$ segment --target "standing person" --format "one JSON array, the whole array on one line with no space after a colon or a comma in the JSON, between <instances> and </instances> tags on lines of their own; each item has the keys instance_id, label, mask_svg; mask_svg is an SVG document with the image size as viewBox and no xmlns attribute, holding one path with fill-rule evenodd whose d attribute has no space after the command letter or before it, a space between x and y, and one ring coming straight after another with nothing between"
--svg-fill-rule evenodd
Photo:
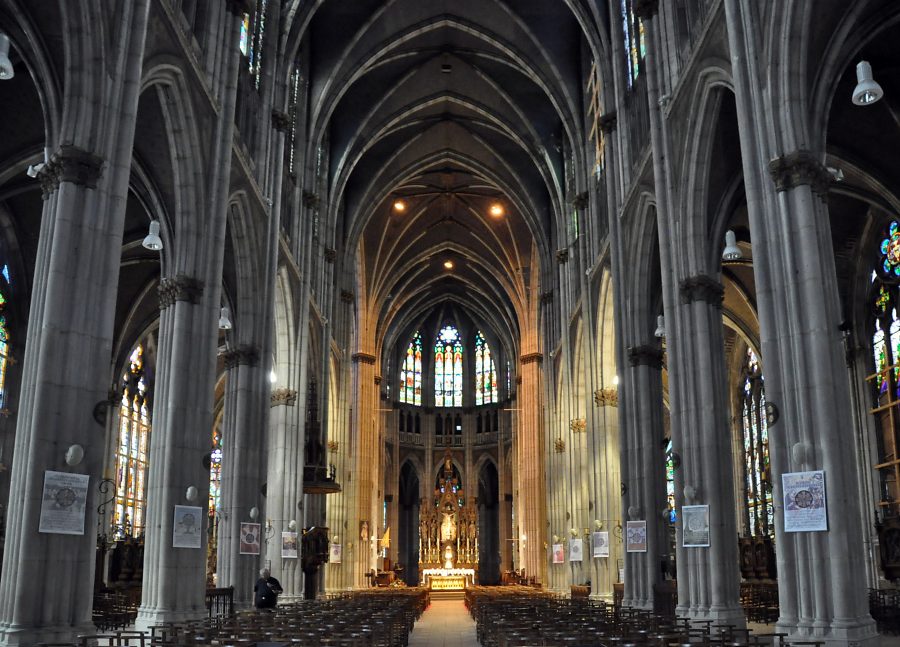
<instances>
[{"instance_id":1,"label":"standing person","mask_svg":"<svg viewBox=\"0 0 900 647\"><path fill-rule=\"evenodd\" d=\"M275 608L277 604L277 596L284 591L276 578L272 577L268 569L262 569L260 572L260 578L256 583L254 587L255 597L255 605L257 609L262 609Z\"/></svg>"}]
</instances>

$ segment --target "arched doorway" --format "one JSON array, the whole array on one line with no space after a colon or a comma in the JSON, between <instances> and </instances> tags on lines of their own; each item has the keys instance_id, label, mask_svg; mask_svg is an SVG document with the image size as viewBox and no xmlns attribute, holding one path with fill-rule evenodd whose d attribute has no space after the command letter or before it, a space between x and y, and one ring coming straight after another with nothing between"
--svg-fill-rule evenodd
<instances>
[{"instance_id":1,"label":"arched doorway","mask_svg":"<svg viewBox=\"0 0 900 647\"><path fill-rule=\"evenodd\" d=\"M419 578L418 566L419 560L419 513L420 499L419 494L420 484L418 475L412 463L407 460L403 465L400 472L399 497L399 560L403 568L401 576L407 585L414 586L418 584Z\"/></svg>"},{"instance_id":2,"label":"arched doorway","mask_svg":"<svg viewBox=\"0 0 900 647\"><path fill-rule=\"evenodd\" d=\"M479 471L478 480L479 556L479 583L483 585L500 584L499 510L499 502L498 498L499 482L497 469L493 462L488 459Z\"/></svg>"}]
</instances>

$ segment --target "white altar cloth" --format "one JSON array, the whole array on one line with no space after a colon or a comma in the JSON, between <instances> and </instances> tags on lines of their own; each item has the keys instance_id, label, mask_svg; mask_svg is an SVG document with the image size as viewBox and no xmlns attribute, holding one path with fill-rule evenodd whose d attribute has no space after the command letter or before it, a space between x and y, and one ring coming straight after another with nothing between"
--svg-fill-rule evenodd
<instances>
[{"instance_id":1,"label":"white altar cloth","mask_svg":"<svg viewBox=\"0 0 900 647\"><path fill-rule=\"evenodd\" d=\"M423 586L428 587L430 583L431 577L437 576L441 577L460 576L464 576L466 579L467 586L475 586L475 570L471 568L454 568L450 569L444 568L427 568L422 571L423 581Z\"/></svg>"}]
</instances>

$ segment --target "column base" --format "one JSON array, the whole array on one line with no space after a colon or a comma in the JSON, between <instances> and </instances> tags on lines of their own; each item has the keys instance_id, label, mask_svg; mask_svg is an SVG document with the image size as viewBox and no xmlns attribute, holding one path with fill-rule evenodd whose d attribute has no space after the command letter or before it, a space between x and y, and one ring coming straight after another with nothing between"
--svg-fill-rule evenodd
<instances>
[{"instance_id":1,"label":"column base","mask_svg":"<svg viewBox=\"0 0 900 647\"><path fill-rule=\"evenodd\" d=\"M168 609L150 609L141 607L138 611L135 627L136 631L144 631L149 632L151 627L166 623L188 621L202 619L208 617L208 611L205 607L198 609L194 609L183 611L179 611ZM238 608L237 602L234 608Z\"/></svg>"},{"instance_id":2,"label":"column base","mask_svg":"<svg viewBox=\"0 0 900 647\"><path fill-rule=\"evenodd\" d=\"M715 607L698 609L680 606L676 608L676 615L680 618L685 618L692 622L695 621L712 621L714 625L730 625L740 628L746 628L746 616L742 607L738 605L734 607Z\"/></svg>"},{"instance_id":3,"label":"column base","mask_svg":"<svg viewBox=\"0 0 900 647\"><path fill-rule=\"evenodd\" d=\"M780 619L776 625L776 631L788 634L787 641L798 640L814 640L823 641L829 647L878 647L880 640L875 621L870 617L862 618L857 622L837 620L831 623L784 621Z\"/></svg>"},{"instance_id":4,"label":"column base","mask_svg":"<svg viewBox=\"0 0 900 647\"><path fill-rule=\"evenodd\" d=\"M79 636L96 634L97 630L93 623L89 622L82 625L32 628L16 627L0 627L0 646L23 646L43 643L71 642Z\"/></svg>"}]
</instances>

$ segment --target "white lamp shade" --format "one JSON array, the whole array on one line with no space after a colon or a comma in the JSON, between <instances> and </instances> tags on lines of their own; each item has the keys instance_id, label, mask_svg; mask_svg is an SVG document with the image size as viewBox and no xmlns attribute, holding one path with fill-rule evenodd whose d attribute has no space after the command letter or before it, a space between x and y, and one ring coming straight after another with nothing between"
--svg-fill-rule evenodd
<instances>
[{"instance_id":1,"label":"white lamp shade","mask_svg":"<svg viewBox=\"0 0 900 647\"><path fill-rule=\"evenodd\" d=\"M144 239L142 243L143 247L149 250L158 251L163 249L163 243L159 235L160 231L160 225L158 220L151 220L148 234Z\"/></svg>"},{"instance_id":2,"label":"white lamp shade","mask_svg":"<svg viewBox=\"0 0 900 647\"><path fill-rule=\"evenodd\" d=\"M879 84L874 81L872 70L870 63L866 61L860 61L856 67L857 84L853 92L852 99L853 103L857 105L870 105L878 101L883 95L883 90Z\"/></svg>"},{"instance_id":3,"label":"white lamp shade","mask_svg":"<svg viewBox=\"0 0 900 647\"><path fill-rule=\"evenodd\" d=\"M658 315L657 320L657 327L654 334L658 338L662 338L666 336L665 323L664 319L664 315Z\"/></svg>"},{"instance_id":4,"label":"white lamp shade","mask_svg":"<svg viewBox=\"0 0 900 647\"><path fill-rule=\"evenodd\" d=\"M8 80L14 78L14 69L11 61L9 57L9 53L10 45L8 36L4 33L0 33L0 80Z\"/></svg>"},{"instance_id":5,"label":"white lamp shade","mask_svg":"<svg viewBox=\"0 0 900 647\"><path fill-rule=\"evenodd\" d=\"M220 311L220 316L218 324L219 329L224 330L230 330L232 327L232 323L230 317L230 310L227 306L223 306Z\"/></svg>"},{"instance_id":6,"label":"white lamp shade","mask_svg":"<svg viewBox=\"0 0 900 647\"><path fill-rule=\"evenodd\" d=\"M250 508L249 514L250 518L255 521L258 517L259 513L258 507L254 506Z\"/></svg>"},{"instance_id":7,"label":"white lamp shade","mask_svg":"<svg viewBox=\"0 0 900 647\"><path fill-rule=\"evenodd\" d=\"M726 245L722 255L723 260L731 261L741 259L743 254L738 246L737 246L735 233L731 230L727 230L725 238Z\"/></svg>"}]
</instances>

